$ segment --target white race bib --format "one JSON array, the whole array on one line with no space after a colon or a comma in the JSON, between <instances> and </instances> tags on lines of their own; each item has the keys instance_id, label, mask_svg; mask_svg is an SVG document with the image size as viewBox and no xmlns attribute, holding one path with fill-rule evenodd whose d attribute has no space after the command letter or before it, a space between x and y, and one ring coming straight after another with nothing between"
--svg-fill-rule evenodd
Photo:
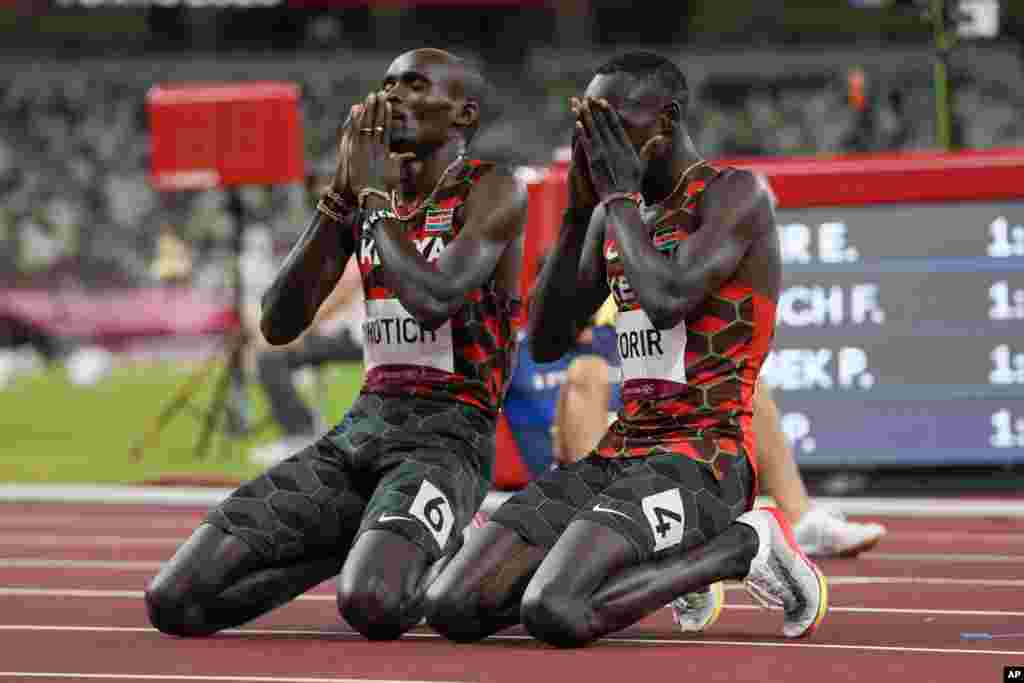
<instances>
[{"instance_id":1,"label":"white race bib","mask_svg":"<svg viewBox=\"0 0 1024 683\"><path fill-rule=\"evenodd\" d=\"M366 371L382 365L412 365L437 369L450 373L454 372L453 357L452 326L450 320L434 331L423 329L416 320L397 299L375 299L366 301L366 319L363 324L363 342Z\"/></svg>"},{"instance_id":2,"label":"white race bib","mask_svg":"<svg viewBox=\"0 0 1024 683\"><path fill-rule=\"evenodd\" d=\"M647 314L641 308L618 314L616 326L618 349L622 362L622 380L662 380L686 385L685 359L686 335L685 322L680 322L675 328L660 331L654 327Z\"/></svg>"}]
</instances>

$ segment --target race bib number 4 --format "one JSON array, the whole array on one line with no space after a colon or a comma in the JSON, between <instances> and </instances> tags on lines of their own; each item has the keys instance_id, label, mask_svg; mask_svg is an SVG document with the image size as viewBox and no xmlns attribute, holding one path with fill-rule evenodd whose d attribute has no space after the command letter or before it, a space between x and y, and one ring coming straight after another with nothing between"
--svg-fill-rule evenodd
<instances>
[{"instance_id":1,"label":"race bib number 4","mask_svg":"<svg viewBox=\"0 0 1024 683\"><path fill-rule=\"evenodd\" d=\"M670 489L659 493L645 497L641 502L642 508L652 531L655 542L654 552L677 545L683 540L685 529L685 509L680 493L678 489Z\"/></svg>"},{"instance_id":2,"label":"race bib number 4","mask_svg":"<svg viewBox=\"0 0 1024 683\"><path fill-rule=\"evenodd\" d=\"M620 313L616 325L618 341L618 348L622 363L622 380L659 380L682 384L686 384L685 359L686 335L685 323L681 322L674 328L667 330L659 330L654 327L646 313L640 309Z\"/></svg>"},{"instance_id":3,"label":"race bib number 4","mask_svg":"<svg viewBox=\"0 0 1024 683\"><path fill-rule=\"evenodd\" d=\"M382 365L411 365L432 368L450 373L454 371L453 358L452 328L450 320L434 331L424 329L396 298L366 301L366 319L363 324L364 342L364 358L367 371Z\"/></svg>"}]
</instances>

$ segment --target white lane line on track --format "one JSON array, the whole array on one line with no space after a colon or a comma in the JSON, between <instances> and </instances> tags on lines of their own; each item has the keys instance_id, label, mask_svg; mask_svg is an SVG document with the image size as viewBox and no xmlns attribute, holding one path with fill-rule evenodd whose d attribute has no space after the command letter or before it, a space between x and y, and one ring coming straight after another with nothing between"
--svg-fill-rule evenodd
<instances>
[{"instance_id":1,"label":"white lane line on track","mask_svg":"<svg viewBox=\"0 0 1024 683\"><path fill-rule=\"evenodd\" d=\"M164 563L157 561L119 560L93 560L46 558L0 558L0 569L68 569L147 570L158 570ZM1008 563L1018 563L1024 566L1024 555L925 555L872 553L859 558L864 561L874 559L897 562L914 561L915 558L951 564L955 562L1003 564ZM835 577L835 579L850 583L862 580L868 583L897 582L907 582L905 577ZM959 582L965 585L975 585L975 579L936 579L936 581L947 582L953 585ZM1024 586L1024 580L1017 584L1005 584ZM846 560L836 560L845 564Z\"/></svg>"},{"instance_id":2,"label":"white lane line on track","mask_svg":"<svg viewBox=\"0 0 1024 683\"><path fill-rule=\"evenodd\" d=\"M161 538L138 538L114 536L95 536L23 535L0 535L0 547L7 545L57 547L61 546L80 547L159 547L176 548L184 542L186 538L169 537ZM959 563L994 564L1019 563L1024 565L1024 555L1017 554L965 553L899 553L869 552L858 558L867 561L896 562L932 562L948 564ZM0 568L4 568L9 560L0 557ZM58 562L62 560L44 560L48 562ZM92 562L86 559L78 562Z\"/></svg>"},{"instance_id":3,"label":"white lane line on track","mask_svg":"<svg viewBox=\"0 0 1024 683\"><path fill-rule=\"evenodd\" d=\"M180 515L172 518L163 518L157 515L147 514L131 517L108 515L58 515L42 513L10 513L6 512L0 518L0 528L45 529L62 528L77 531L99 527L110 530L123 531L143 530L147 531L160 530L177 531L188 534L203 520L198 514L192 521Z\"/></svg>"},{"instance_id":4,"label":"white lane line on track","mask_svg":"<svg viewBox=\"0 0 1024 683\"><path fill-rule=\"evenodd\" d=\"M963 586L975 588L982 587L1024 587L1024 580L1018 579L965 579L941 577L863 576L836 577L826 576L830 585L868 585L873 584L955 586ZM737 586L727 586L727 589L738 589L743 587Z\"/></svg>"},{"instance_id":5,"label":"white lane line on track","mask_svg":"<svg viewBox=\"0 0 1024 683\"><path fill-rule=\"evenodd\" d=\"M601 640L603 644L636 645L685 645L746 647L750 646L819 649L857 650L887 652L902 652L924 654L974 654L1008 656L1024 656L1024 651L986 650L980 649L840 644L785 641L779 640L766 641L750 640L708 640L697 637L663 638L611 637ZM337 638L363 640L357 632L302 629L253 629L233 629L222 631L215 637L273 636L296 637ZM154 629L145 627L113 627L23 625L19 626L0 626L0 631L96 632L105 633L144 633L159 634ZM532 640L531 635L501 634L488 637L488 640L505 641L519 641ZM406 634L403 638L413 639L444 640L441 636L434 633L415 632Z\"/></svg>"},{"instance_id":6,"label":"white lane line on track","mask_svg":"<svg viewBox=\"0 0 1024 683\"><path fill-rule=\"evenodd\" d=\"M108 599L122 599L139 600L144 597L144 592L136 590L86 589L60 589L1 587L0 597L58 597ZM828 610L832 613L876 614L939 615L993 617L1024 617L1024 611L988 610L963 610L922 608L858 607L830 606ZM332 594L308 594L297 597L296 601L313 602L336 602L336 597ZM736 605L726 604L725 609L756 610L764 609L758 606L745 604ZM0 624L0 629L9 628Z\"/></svg>"},{"instance_id":7,"label":"white lane line on track","mask_svg":"<svg viewBox=\"0 0 1024 683\"><path fill-rule=\"evenodd\" d=\"M176 547L184 542L187 537L125 537L114 535L97 536L93 535L74 536L50 534L0 534L0 545L49 546L70 546L74 547L91 546L135 546L142 547L147 546Z\"/></svg>"},{"instance_id":8,"label":"white lane line on track","mask_svg":"<svg viewBox=\"0 0 1024 683\"><path fill-rule=\"evenodd\" d=\"M63 678L77 680L129 680L152 681L180 681L252 683L446 683L439 681L419 681L337 678L256 676L240 675L196 675L150 674L98 673L59 672L0 672L0 678L5 680L14 679Z\"/></svg>"},{"instance_id":9,"label":"white lane line on track","mask_svg":"<svg viewBox=\"0 0 1024 683\"><path fill-rule=\"evenodd\" d=\"M163 562L151 561L99 560L81 560L34 558L0 558L0 570L5 569L94 569L131 571L140 570L153 571L158 570L163 566Z\"/></svg>"},{"instance_id":10,"label":"white lane line on track","mask_svg":"<svg viewBox=\"0 0 1024 683\"><path fill-rule=\"evenodd\" d=\"M910 541L917 541L929 544L951 544L958 545L966 543L1004 546L1008 544L1019 545L1024 544L1024 538L1021 534L1010 531L1004 532L974 532L968 531L954 532L938 530L932 531L891 531L883 537L885 543L896 543Z\"/></svg>"},{"instance_id":11,"label":"white lane line on track","mask_svg":"<svg viewBox=\"0 0 1024 683\"><path fill-rule=\"evenodd\" d=\"M202 511L219 502L231 493L231 488L103 485L34 484L10 483L0 485L0 503L90 503L143 505L147 504L191 508ZM838 510L850 516L895 517L1016 518L1024 517L1024 498L907 498L813 497L813 503ZM491 512L510 496L510 492L491 491L482 507ZM763 505L771 502L770 498L760 497L758 503Z\"/></svg>"},{"instance_id":12,"label":"white lane line on track","mask_svg":"<svg viewBox=\"0 0 1024 683\"><path fill-rule=\"evenodd\" d=\"M1013 563L1024 564L1024 555L982 554L966 553L962 554L922 553L882 553L872 552L862 555L859 559L863 561L875 560L879 561L912 562L964 563L993 564L1006 563Z\"/></svg>"},{"instance_id":13,"label":"white lane line on track","mask_svg":"<svg viewBox=\"0 0 1024 683\"><path fill-rule=\"evenodd\" d=\"M0 597L60 597L83 598L118 599L140 599L144 598L144 592L139 590L93 589L56 589L29 587L1 587L0 592ZM313 596L303 595L297 599L326 599L326 596Z\"/></svg>"}]
</instances>

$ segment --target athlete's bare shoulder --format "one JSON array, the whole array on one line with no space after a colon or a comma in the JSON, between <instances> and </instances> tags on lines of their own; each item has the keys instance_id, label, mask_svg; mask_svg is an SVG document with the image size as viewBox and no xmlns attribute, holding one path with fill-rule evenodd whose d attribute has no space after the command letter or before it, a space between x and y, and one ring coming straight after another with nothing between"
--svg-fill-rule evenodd
<instances>
[{"instance_id":1,"label":"athlete's bare shoulder","mask_svg":"<svg viewBox=\"0 0 1024 683\"><path fill-rule=\"evenodd\" d=\"M774 214L775 198L765 178L748 170L731 169L722 173L720 177L708 185L702 206L703 222L723 239L730 233L737 248L742 250L743 256L738 260L733 277L740 281L749 283L758 292L774 299L778 294L781 284L781 256Z\"/></svg>"},{"instance_id":2,"label":"athlete's bare shoulder","mask_svg":"<svg viewBox=\"0 0 1024 683\"><path fill-rule=\"evenodd\" d=\"M501 241L509 241L520 235L525 229L528 191L525 184L511 168L491 162L481 162L481 175L468 194L466 201L467 226L471 227L474 223L489 226L485 233L487 237ZM501 220L479 220L484 216L496 218Z\"/></svg>"},{"instance_id":3,"label":"athlete's bare shoulder","mask_svg":"<svg viewBox=\"0 0 1024 683\"><path fill-rule=\"evenodd\" d=\"M775 233L774 211L775 199L770 187L764 177L747 169L727 167L706 187L701 203L702 218L714 224L729 226L748 239L755 240L766 233Z\"/></svg>"}]
</instances>

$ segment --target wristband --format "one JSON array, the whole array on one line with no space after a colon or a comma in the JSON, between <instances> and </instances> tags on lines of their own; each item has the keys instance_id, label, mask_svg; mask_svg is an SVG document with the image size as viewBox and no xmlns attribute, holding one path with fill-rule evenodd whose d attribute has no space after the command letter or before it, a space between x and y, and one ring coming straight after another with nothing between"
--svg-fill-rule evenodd
<instances>
[{"instance_id":1,"label":"wristband","mask_svg":"<svg viewBox=\"0 0 1024 683\"><path fill-rule=\"evenodd\" d=\"M351 219L352 212L355 208L351 202L347 201L339 194L332 189L328 188L321 196L317 204L316 209L321 213L340 223L345 223L347 219Z\"/></svg>"},{"instance_id":2,"label":"wristband","mask_svg":"<svg viewBox=\"0 0 1024 683\"><path fill-rule=\"evenodd\" d=\"M330 202L335 205L335 210L344 209L349 209L353 208L352 203L339 193L330 188L328 188L323 195Z\"/></svg>"},{"instance_id":3,"label":"wristband","mask_svg":"<svg viewBox=\"0 0 1024 683\"><path fill-rule=\"evenodd\" d=\"M345 221L343 217L322 197L316 205L316 210L322 214L327 216L335 221L339 223L344 223Z\"/></svg>"}]
</instances>

